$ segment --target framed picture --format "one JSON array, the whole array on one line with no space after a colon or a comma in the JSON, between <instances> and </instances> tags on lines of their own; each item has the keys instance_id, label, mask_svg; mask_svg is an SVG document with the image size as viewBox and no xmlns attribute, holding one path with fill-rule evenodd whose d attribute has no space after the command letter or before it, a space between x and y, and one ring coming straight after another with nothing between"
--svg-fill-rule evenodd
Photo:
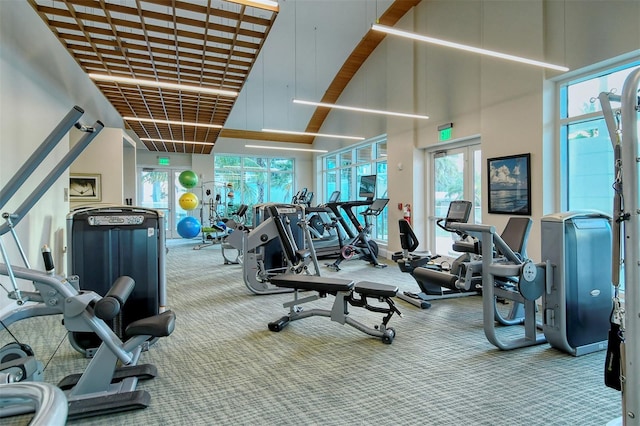
<instances>
[{"instance_id":1,"label":"framed picture","mask_svg":"<svg viewBox=\"0 0 640 426\"><path fill-rule=\"evenodd\" d=\"M488 181L488 212L491 213L515 215L531 215L531 190L530 167L530 153L524 154L493 158L487 159Z\"/></svg>"},{"instance_id":2,"label":"framed picture","mask_svg":"<svg viewBox=\"0 0 640 426\"><path fill-rule=\"evenodd\" d=\"M101 174L70 174L69 191L69 197L70 201L101 201Z\"/></svg>"}]
</instances>

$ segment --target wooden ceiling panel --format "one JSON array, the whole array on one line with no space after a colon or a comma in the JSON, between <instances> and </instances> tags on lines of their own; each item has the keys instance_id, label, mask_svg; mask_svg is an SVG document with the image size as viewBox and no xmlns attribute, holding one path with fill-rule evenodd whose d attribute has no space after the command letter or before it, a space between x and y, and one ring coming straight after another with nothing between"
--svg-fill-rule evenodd
<instances>
[{"instance_id":1,"label":"wooden ceiling panel","mask_svg":"<svg viewBox=\"0 0 640 426\"><path fill-rule=\"evenodd\" d=\"M139 0L134 3L117 0L27 0L85 72L236 91L241 91L278 13L218 0L213 0L207 4L195 4L187 1ZM123 117L130 117L224 125L234 105L236 97L138 86L134 84L100 82L95 84ZM141 138L154 138L154 141L142 141L150 151L180 152L210 154L221 130L184 125L153 124L127 120L127 125ZM181 140L187 143L168 143L160 140Z\"/></svg>"},{"instance_id":2,"label":"wooden ceiling panel","mask_svg":"<svg viewBox=\"0 0 640 426\"><path fill-rule=\"evenodd\" d=\"M209 0L205 2L154 0L27 0L85 72L236 91L243 88L277 16L277 12L257 9L221 0ZM122 116L149 119L225 125L237 98L232 96L215 95L120 83L96 81L96 85ZM219 136L230 138L313 144L314 137L229 129L214 129L194 126L154 123L126 120L126 125L141 138L149 151L209 154ZM384 38L383 34L369 31L348 58L327 89L321 101L331 103L336 101L361 66ZM392 25L421 0L395 0L379 19L380 24ZM306 127L307 132L318 132L330 110L319 106ZM187 143L171 143L164 140L181 140Z\"/></svg>"}]
</instances>

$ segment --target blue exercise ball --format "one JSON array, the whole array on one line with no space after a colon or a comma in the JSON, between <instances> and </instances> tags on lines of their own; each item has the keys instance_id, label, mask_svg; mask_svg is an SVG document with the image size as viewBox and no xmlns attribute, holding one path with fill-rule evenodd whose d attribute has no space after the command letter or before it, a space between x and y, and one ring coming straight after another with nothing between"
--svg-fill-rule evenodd
<instances>
[{"instance_id":1,"label":"blue exercise ball","mask_svg":"<svg viewBox=\"0 0 640 426\"><path fill-rule=\"evenodd\" d=\"M200 233L201 229L201 225L198 219L194 217L190 216L186 216L178 222L177 229L178 234L183 238L187 239L196 237Z\"/></svg>"}]
</instances>

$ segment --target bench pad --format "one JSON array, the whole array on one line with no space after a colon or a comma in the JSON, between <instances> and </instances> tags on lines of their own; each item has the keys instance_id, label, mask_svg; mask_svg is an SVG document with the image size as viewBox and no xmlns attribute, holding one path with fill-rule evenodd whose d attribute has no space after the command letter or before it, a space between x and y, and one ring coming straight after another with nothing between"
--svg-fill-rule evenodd
<instances>
[{"instance_id":1,"label":"bench pad","mask_svg":"<svg viewBox=\"0 0 640 426\"><path fill-rule=\"evenodd\" d=\"M271 278L270 283L276 286L281 287L305 290L311 290L321 292L349 291L353 289L354 285L353 280L349 280L336 278L322 277L314 275L282 274Z\"/></svg>"},{"instance_id":2,"label":"bench pad","mask_svg":"<svg viewBox=\"0 0 640 426\"><path fill-rule=\"evenodd\" d=\"M388 285L372 282L364 281L356 284L355 288L355 292L365 295L369 296L382 297L393 297L397 294L398 290L397 286Z\"/></svg>"}]
</instances>

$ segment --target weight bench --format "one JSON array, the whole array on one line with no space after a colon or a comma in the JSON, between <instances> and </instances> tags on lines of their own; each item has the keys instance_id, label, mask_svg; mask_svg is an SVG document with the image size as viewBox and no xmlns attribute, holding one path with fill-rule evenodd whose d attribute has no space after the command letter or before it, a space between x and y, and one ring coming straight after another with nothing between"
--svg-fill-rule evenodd
<instances>
[{"instance_id":1,"label":"weight bench","mask_svg":"<svg viewBox=\"0 0 640 426\"><path fill-rule=\"evenodd\" d=\"M294 299L283 304L284 308L289 308L289 314L284 316L277 320L268 324L269 330L276 332L280 331L292 321L314 316L325 316L336 322L349 325L369 335L380 338L385 344L391 344L395 336L395 329L386 326L395 312L401 316L392 299L397 294L398 288L394 286L365 281L355 284L352 280L305 275L282 274L272 278L270 283L279 287L294 289ZM348 305L359 307L363 307L368 310L385 314L381 324L373 327L369 327L349 317ZM328 294L334 295L335 299L331 310L323 309L312 309L305 311L298 305L316 300ZM373 306L368 303L368 298L374 298L387 304L387 307ZM299 298L299 291L314 291L319 294Z\"/></svg>"}]
</instances>

